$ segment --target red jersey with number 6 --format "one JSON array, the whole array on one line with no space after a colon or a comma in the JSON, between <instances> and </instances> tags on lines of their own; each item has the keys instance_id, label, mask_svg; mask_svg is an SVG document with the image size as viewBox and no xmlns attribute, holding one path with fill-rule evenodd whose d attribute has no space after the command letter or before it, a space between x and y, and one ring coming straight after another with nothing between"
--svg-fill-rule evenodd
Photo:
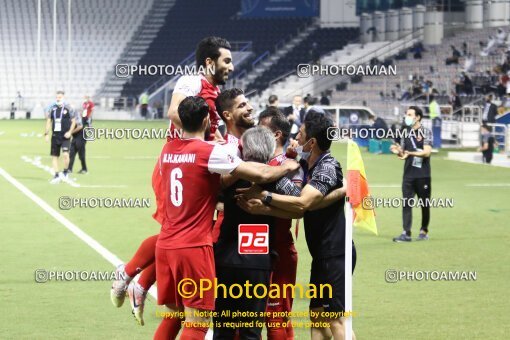
<instances>
[{"instance_id":1,"label":"red jersey with number 6","mask_svg":"<svg viewBox=\"0 0 510 340\"><path fill-rule=\"evenodd\" d=\"M220 175L232 172L242 161L229 147L208 142L195 138L190 139L174 139L164 145L159 161L161 178L160 177L156 197L163 197L164 213L163 223L157 243L158 247L166 249L174 249L212 245L212 238L213 216L220 187Z\"/></svg>"}]
</instances>

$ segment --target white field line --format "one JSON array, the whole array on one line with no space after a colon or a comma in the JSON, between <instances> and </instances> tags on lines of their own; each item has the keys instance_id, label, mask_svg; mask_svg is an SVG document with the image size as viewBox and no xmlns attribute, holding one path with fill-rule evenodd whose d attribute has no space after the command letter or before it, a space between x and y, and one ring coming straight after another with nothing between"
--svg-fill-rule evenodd
<instances>
[{"instance_id":1,"label":"white field line","mask_svg":"<svg viewBox=\"0 0 510 340\"><path fill-rule=\"evenodd\" d=\"M0 175L29 198L51 216L59 222L72 233L98 253L115 267L123 263L118 257L107 249L94 239L87 234L57 211L9 174L2 168L0 168ZM153 298L157 299L157 291L155 286L152 286L149 292ZM138 276L133 279L137 281Z\"/></svg>"},{"instance_id":2,"label":"white field line","mask_svg":"<svg viewBox=\"0 0 510 340\"><path fill-rule=\"evenodd\" d=\"M22 160L35 166L47 172L52 175L54 175L54 172L52 168L41 163L41 157L36 155L33 159L27 156L21 156ZM74 180L69 178L62 181L74 187L89 188L126 188L128 185L81 185Z\"/></svg>"}]
</instances>

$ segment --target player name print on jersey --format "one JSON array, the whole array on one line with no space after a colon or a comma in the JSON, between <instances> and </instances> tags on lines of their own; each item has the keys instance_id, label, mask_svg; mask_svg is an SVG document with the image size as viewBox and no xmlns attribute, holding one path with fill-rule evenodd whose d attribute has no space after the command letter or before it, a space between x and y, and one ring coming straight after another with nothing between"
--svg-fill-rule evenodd
<instances>
[{"instance_id":1,"label":"player name print on jersey","mask_svg":"<svg viewBox=\"0 0 510 340\"><path fill-rule=\"evenodd\" d=\"M197 154L164 154L163 157L163 163L174 163L172 164L179 163L195 163L196 155Z\"/></svg>"}]
</instances>

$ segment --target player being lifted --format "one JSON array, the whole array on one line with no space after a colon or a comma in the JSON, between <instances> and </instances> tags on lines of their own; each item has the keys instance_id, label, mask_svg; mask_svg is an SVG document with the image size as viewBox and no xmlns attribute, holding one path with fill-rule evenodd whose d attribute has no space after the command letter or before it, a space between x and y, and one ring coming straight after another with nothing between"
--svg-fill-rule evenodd
<instances>
[{"instance_id":1,"label":"player being lifted","mask_svg":"<svg viewBox=\"0 0 510 340\"><path fill-rule=\"evenodd\" d=\"M205 100L209 107L209 113L211 124L210 130L213 138L219 141L223 139L218 129L220 118L216 110L215 101L220 91L218 85L224 85L229 75L234 69L231 52L231 45L227 40L217 37L207 37L198 44L195 54L197 68L201 67L208 72L203 75L190 75L183 76L178 80L174 89L168 113L168 117L171 121L170 126L170 136L174 138L180 134L174 130L181 129L182 125L177 109L181 101L188 96L200 96Z\"/></svg>"},{"instance_id":2,"label":"player being lifted","mask_svg":"<svg viewBox=\"0 0 510 340\"><path fill-rule=\"evenodd\" d=\"M192 294L182 295L182 279L193 280L198 283L205 279L214 281L215 273L212 239L213 216L221 181L220 174L257 183L268 183L276 180L299 167L297 162L287 162L280 166L269 166L264 164L242 161L230 147L204 141L204 136L210 127L209 108L202 97L186 97L179 106L178 113L184 130L182 139L173 139L165 145L160 156L160 171L161 179L155 184L156 196L163 199L164 213L162 229L157 241L156 254L158 290L158 304L164 304L177 316L179 311L184 311L186 316L181 339L204 339L208 328L209 318L196 313L197 310L206 311L214 311L214 290L196 291ZM163 319L153 338L157 339L174 339L181 328L181 319L173 317Z\"/></svg>"},{"instance_id":3,"label":"player being lifted","mask_svg":"<svg viewBox=\"0 0 510 340\"><path fill-rule=\"evenodd\" d=\"M209 107L209 115L211 123L209 133L217 140L222 140L222 137L217 129L219 117L216 111L215 101L220 91L218 86L225 83L229 75L234 69L230 43L225 39L217 37L205 37L197 46L195 53L197 68L201 66L210 72L203 75L188 75L180 77L174 89L168 113L170 120L169 137L179 136L181 132L181 122L177 109L182 100L188 96L200 96L206 101ZM155 261L155 250L158 234L146 238L141 244L132 259L126 265L122 265L117 268L118 278L126 278L113 281L110 295L113 304L117 307L123 306L127 290L133 314L140 325L144 325L143 314L144 304L147 292L156 280ZM152 216L161 224L160 204L158 202L158 211ZM138 282L132 282L132 278L141 272ZM154 170L153 182L158 179L156 166Z\"/></svg>"}]
</instances>

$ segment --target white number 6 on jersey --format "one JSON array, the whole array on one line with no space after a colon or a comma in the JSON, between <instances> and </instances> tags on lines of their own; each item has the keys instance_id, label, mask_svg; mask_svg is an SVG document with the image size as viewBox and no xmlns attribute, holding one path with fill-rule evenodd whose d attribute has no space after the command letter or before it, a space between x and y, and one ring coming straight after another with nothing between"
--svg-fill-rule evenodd
<instances>
[{"instance_id":1,"label":"white number 6 on jersey","mask_svg":"<svg viewBox=\"0 0 510 340\"><path fill-rule=\"evenodd\" d=\"M170 176L170 196L172 204L177 207L181 205L182 203L183 198L182 194L183 188L182 183L178 180L182 178L182 171L180 168L176 168L171 171Z\"/></svg>"}]
</instances>

